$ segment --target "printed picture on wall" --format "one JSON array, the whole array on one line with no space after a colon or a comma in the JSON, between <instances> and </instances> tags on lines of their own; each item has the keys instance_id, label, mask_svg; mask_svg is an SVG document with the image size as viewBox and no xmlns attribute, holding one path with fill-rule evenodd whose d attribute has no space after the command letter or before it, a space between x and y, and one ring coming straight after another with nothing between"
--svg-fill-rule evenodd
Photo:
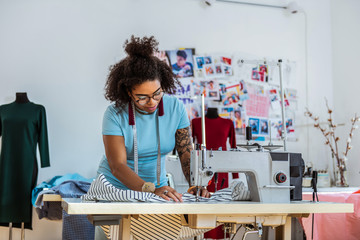
<instances>
[{"instance_id":1,"label":"printed picture on wall","mask_svg":"<svg viewBox=\"0 0 360 240\"><path fill-rule=\"evenodd\" d=\"M282 128L283 130L282 120L277 118L273 118L275 119L271 119L271 136L272 138L280 140L282 136ZM296 140L295 130L294 128L293 119L290 118L286 120L286 125L287 139L290 140Z\"/></svg>"},{"instance_id":2,"label":"printed picture on wall","mask_svg":"<svg viewBox=\"0 0 360 240\"><path fill-rule=\"evenodd\" d=\"M240 100L239 96L235 88L233 91L232 89L230 90L227 89L227 93L226 91L225 93L221 95L222 102L224 106L230 105L236 103Z\"/></svg>"},{"instance_id":3,"label":"printed picture on wall","mask_svg":"<svg viewBox=\"0 0 360 240\"><path fill-rule=\"evenodd\" d=\"M214 65L216 74L216 76L220 77L218 76L223 76L224 74L223 73L223 69L221 64L216 64Z\"/></svg>"},{"instance_id":4,"label":"printed picture on wall","mask_svg":"<svg viewBox=\"0 0 360 240\"><path fill-rule=\"evenodd\" d=\"M220 64L216 64L218 65L215 65L216 74L222 74L222 68Z\"/></svg>"},{"instance_id":5,"label":"printed picture on wall","mask_svg":"<svg viewBox=\"0 0 360 240\"><path fill-rule=\"evenodd\" d=\"M219 85L217 81L215 80L211 80L207 82L206 87L206 95L208 99L215 100L219 100L220 98L219 89Z\"/></svg>"},{"instance_id":6,"label":"printed picture on wall","mask_svg":"<svg viewBox=\"0 0 360 240\"><path fill-rule=\"evenodd\" d=\"M200 56L195 56L195 60L197 69L202 69L204 64L205 64L205 62L204 57Z\"/></svg>"},{"instance_id":7,"label":"printed picture on wall","mask_svg":"<svg viewBox=\"0 0 360 240\"><path fill-rule=\"evenodd\" d=\"M249 96L245 81L243 80L242 79L239 83L239 96L241 101L245 101L245 100L249 99Z\"/></svg>"},{"instance_id":8,"label":"printed picture on wall","mask_svg":"<svg viewBox=\"0 0 360 240\"><path fill-rule=\"evenodd\" d=\"M206 84L206 82L204 81L200 81L192 79L191 81L192 85L192 90L193 96L200 96L201 94L205 94L206 88L205 90Z\"/></svg>"},{"instance_id":9,"label":"printed picture on wall","mask_svg":"<svg viewBox=\"0 0 360 240\"><path fill-rule=\"evenodd\" d=\"M225 94L226 92L226 85L222 83L219 84L220 94Z\"/></svg>"},{"instance_id":10,"label":"printed picture on wall","mask_svg":"<svg viewBox=\"0 0 360 240\"><path fill-rule=\"evenodd\" d=\"M259 128L259 118L254 118L250 117L249 120L249 126L251 127L252 133L253 134L258 135L260 133Z\"/></svg>"},{"instance_id":11,"label":"printed picture on wall","mask_svg":"<svg viewBox=\"0 0 360 240\"><path fill-rule=\"evenodd\" d=\"M232 121L234 121L234 108L232 107L225 107L227 108L222 108L219 115L221 117L229 119Z\"/></svg>"},{"instance_id":12,"label":"printed picture on wall","mask_svg":"<svg viewBox=\"0 0 360 240\"><path fill-rule=\"evenodd\" d=\"M181 97L191 97L192 93L191 95L192 90L191 92L191 87L192 83L189 81L186 81L182 82L181 86L177 86L176 90L175 95Z\"/></svg>"},{"instance_id":13,"label":"printed picture on wall","mask_svg":"<svg viewBox=\"0 0 360 240\"><path fill-rule=\"evenodd\" d=\"M260 134L263 135L267 135L269 134L269 130L268 121L267 119L260 119Z\"/></svg>"},{"instance_id":14,"label":"printed picture on wall","mask_svg":"<svg viewBox=\"0 0 360 240\"><path fill-rule=\"evenodd\" d=\"M214 66L213 64L204 64L203 67L204 67L204 71L205 77L213 77L215 75L215 71Z\"/></svg>"},{"instance_id":15,"label":"printed picture on wall","mask_svg":"<svg viewBox=\"0 0 360 240\"><path fill-rule=\"evenodd\" d=\"M232 67L227 65L223 65L223 71L224 75L229 76L233 75L232 74Z\"/></svg>"},{"instance_id":16,"label":"printed picture on wall","mask_svg":"<svg viewBox=\"0 0 360 240\"><path fill-rule=\"evenodd\" d=\"M231 66L232 62L232 59L229 57L221 57L220 59L221 63L225 64L226 65Z\"/></svg>"},{"instance_id":17,"label":"printed picture on wall","mask_svg":"<svg viewBox=\"0 0 360 240\"><path fill-rule=\"evenodd\" d=\"M280 97L278 93L278 90L275 88L273 88L269 90L269 96L271 104L271 106L273 110L277 110L280 109L281 106Z\"/></svg>"},{"instance_id":18,"label":"printed picture on wall","mask_svg":"<svg viewBox=\"0 0 360 240\"><path fill-rule=\"evenodd\" d=\"M205 56L204 59L205 64L212 64L213 62L212 57L210 56Z\"/></svg>"},{"instance_id":19,"label":"printed picture on wall","mask_svg":"<svg viewBox=\"0 0 360 240\"><path fill-rule=\"evenodd\" d=\"M234 123L235 129L237 132L238 133L243 134L243 131L242 131L245 127L245 111L243 111L243 108L239 108L235 110L234 111L235 122Z\"/></svg>"},{"instance_id":20,"label":"printed picture on wall","mask_svg":"<svg viewBox=\"0 0 360 240\"><path fill-rule=\"evenodd\" d=\"M157 51L159 52L155 52L154 55L154 56L158 58L162 61L165 62L168 66L172 66L170 64L170 60L166 52L167 51Z\"/></svg>"},{"instance_id":21,"label":"printed picture on wall","mask_svg":"<svg viewBox=\"0 0 360 240\"><path fill-rule=\"evenodd\" d=\"M262 82L268 82L268 69L267 65L259 65L256 67L252 68L252 75L251 79L254 80Z\"/></svg>"},{"instance_id":22,"label":"printed picture on wall","mask_svg":"<svg viewBox=\"0 0 360 240\"><path fill-rule=\"evenodd\" d=\"M182 49L178 50L174 50L166 51L167 56L168 55L173 72L178 78L191 77L195 76L194 75L193 62L193 55L195 51L195 49Z\"/></svg>"}]
</instances>

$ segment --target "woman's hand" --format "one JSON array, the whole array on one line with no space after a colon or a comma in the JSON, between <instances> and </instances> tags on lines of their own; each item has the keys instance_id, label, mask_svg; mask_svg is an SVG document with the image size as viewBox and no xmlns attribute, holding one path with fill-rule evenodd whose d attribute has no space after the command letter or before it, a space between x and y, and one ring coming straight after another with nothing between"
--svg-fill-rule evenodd
<instances>
[{"instance_id":1,"label":"woman's hand","mask_svg":"<svg viewBox=\"0 0 360 240\"><path fill-rule=\"evenodd\" d=\"M183 202L182 198L182 194L179 193L174 189L168 186L162 186L164 187L156 188L154 193L159 196L166 200L170 201L170 199L172 199L176 202Z\"/></svg>"},{"instance_id":2,"label":"woman's hand","mask_svg":"<svg viewBox=\"0 0 360 240\"><path fill-rule=\"evenodd\" d=\"M193 186L188 189L188 193L195 195L196 195L198 188L200 192L199 191L199 196L207 198L210 198L210 194L207 190L206 187L199 187Z\"/></svg>"}]
</instances>

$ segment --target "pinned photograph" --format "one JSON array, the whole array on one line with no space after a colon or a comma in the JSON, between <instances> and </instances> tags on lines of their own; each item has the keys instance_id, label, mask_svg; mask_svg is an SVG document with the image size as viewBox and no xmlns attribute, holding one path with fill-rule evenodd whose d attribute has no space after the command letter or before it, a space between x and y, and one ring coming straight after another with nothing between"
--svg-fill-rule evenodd
<instances>
[{"instance_id":1,"label":"pinned photograph","mask_svg":"<svg viewBox=\"0 0 360 240\"><path fill-rule=\"evenodd\" d=\"M220 89L221 95L221 99L224 106L230 105L236 103L240 101L239 90L239 86L237 83L236 85L226 86L224 90L224 85L221 85ZM225 92L223 91L225 90Z\"/></svg>"},{"instance_id":2,"label":"pinned photograph","mask_svg":"<svg viewBox=\"0 0 360 240\"><path fill-rule=\"evenodd\" d=\"M212 64L213 62L212 57L210 56L205 56L204 58L205 64Z\"/></svg>"},{"instance_id":3,"label":"pinned photograph","mask_svg":"<svg viewBox=\"0 0 360 240\"><path fill-rule=\"evenodd\" d=\"M155 52L154 55L154 56L158 58L162 61L165 62L168 66L172 66L170 64L170 60L166 52L167 51L157 51L159 52Z\"/></svg>"},{"instance_id":4,"label":"pinned photograph","mask_svg":"<svg viewBox=\"0 0 360 240\"><path fill-rule=\"evenodd\" d=\"M282 120L277 118L273 119L271 119L271 137L279 140L282 136L282 128L283 130ZM286 128L287 136L288 140L296 140L296 136L295 131L293 124L293 119L290 118L286 120Z\"/></svg>"},{"instance_id":5,"label":"pinned photograph","mask_svg":"<svg viewBox=\"0 0 360 240\"><path fill-rule=\"evenodd\" d=\"M204 71L205 77L213 77L215 75L215 71L214 66L213 64L204 64L203 67L204 67Z\"/></svg>"},{"instance_id":6,"label":"pinned photograph","mask_svg":"<svg viewBox=\"0 0 360 240\"><path fill-rule=\"evenodd\" d=\"M223 76L224 74L223 73L223 69L221 64L215 64L214 66L216 74L216 76Z\"/></svg>"},{"instance_id":7,"label":"pinned photograph","mask_svg":"<svg viewBox=\"0 0 360 240\"><path fill-rule=\"evenodd\" d=\"M256 68L252 68L252 72L251 79L254 80L259 81L260 78L259 75L258 67L254 67Z\"/></svg>"},{"instance_id":8,"label":"pinned photograph","mask_svg":"<svg viewBox=\"0 0 360 240\"><path fill-rule=\"evenodd\" d=\"M235 90L231 89L232 90L227 90L227 92L225 92L225 93L221 95L222 102L224 106L230 105L236 103L240 100L239 96L236 90L235 88Z\"/></svg>"},{"instance_id":9,"label":"pinned photograph","mask_svg":"<svg viewBox=\"0 0 360 240\"><path fill-rule=\"evenodd\" d=\"M226 85L222 83L219 84L219 89L221 94L225 94L227 90L226 89Z\"/></svg>"},{"instance_id":10,"label":"pinned photograph","mask_svg":"<svg viewBox=\"0 0 360 240\"><path fill-rule=\"evenodd\" d=\"M224 75L229 76L231 76L233 74L232 69L232 67L227 65L223 65L223 71Z\"/></svg>"},{"instance_id":11,"label":"pinned photograph","mask_svg":"<svg viewBox=\"0 0 360 240\"><path fill-rule=\"evenodd\" d=\"M232 62L232 59L228 57L221 57L220 60L222 64L223 62L223 64L231 66Z\"/></svg>"},{"instance_id":12,"label":"pinned photograph","mask_svg":"<svg viewBox=\"0 0 360 240\"><path fill-rule=\"evenodd\" d=\"M263 135L267 135L269 134L269 130L268 121L267 119L260 119L260 134Z\"/></svg>"},{"instance_id":13,"label":"pinned photograph","mask_svg":"<svg viewBox=\"0 0 360 240\"><path fill-rule=\"evenodd\" d=\"M235 110L234 113L235 120L234 122L235 128L237 131L238 132L242 133L241 129L244 129L245 127L245 115L244 117L245 113L240 109L242 108Z\"/></svg>"},{"instance_id":14,"label":"pinned photograph","mask_svg":"<svg viewBox=\"0 0 360 240\"><path fill-rule=\"evenodd\" d=\"M203 69L194 69L194 77L199 78L203 78L204 76Z\"/></svg>"},{"instance_id":15,"label":"pinned photograph","mask_svg":"<svg viewBox=\"0 0 360 240\"><path fill-rule=\"evenodd\" d=\"M269 96L271 104L272 109L275 110L281 109L280 108L281 106L280 97L276 88L274 88L269 90Z\"/></svg>"},{"instance_id":16,"label":"pinned photograph","mask_svg":"<svg viewBox=\"0 0 360 240\"><path fill-rule=\"evenodd\" d=\"M205 94L205 92L206 82L204 81L198 81L193 79L191 80L192 86L193 96L200 96L201 94Z\"/></svg>"},{"instance_id":17,"label":"pinned photograph","mask_svg":"<svg viewBox=\"0 0 360 240\"><path fill-rule=\"evenodd\" d=\"M204 57L196 56L195 55L195 60L197 69L202 69L204 64L205 64L205 62Z\"/></svg>"},{"instance_id":18,"label":"pinned photograph","mask_svg":"<svg viewBox=\"0 0 360 240\"><path fill-rule=\"evenodd\" d=\"M219 89L219 85L216 80L211 80L207 82L206 89L207 93L206 94L207 98L213 100L219 100L220 98Z\"/></svg>"},{"instance_id":19,"label":"pinned photograph","mask_svg":"<svg viewBox=\"0 0 360 240\"><path fill-rule=\"evenodd\" d=\"M268 82L268 69L267 65L260 65L252 69L252 75L251 79L257 81L264 82Z\"/></svg>"},{"instance_id":20,"label":"pinned photograph","mask_svg":"<svg viewBox=\"0 0 360 240\"><path fill-rule=\"evenodd\" d=\"M249 97L248 91L246 87L246 84L244 80L241 80L239 83L239 96L241 101L244 101L250 98Z\"/></svg>"},{"instance_id":21,"label":"pinned photograph","mask_svg":"<svg viewBox=\"0 0 360 240\"><path fill-rule=\"evenodd\" d=\"M259 130L259 118L249 118L249 126L251 127L252 133L252 134L257 135L259 135L260 131Z\"/></svg>"},{"instance_id":22,"label":"pinned photograph","mask_svg":"<svg viewBox=\"0 0 360 240\"><path fill-rule=\"evenodd\" d=\"M261 82L268 82L268 66L266 65L259 65L259 69L260 79Z\"/></svg>"},{"instance_id":23,"label":"pinned photograph","mask_svg":"<svg viewBox=\"0 0 360 240\"><path fill-rule=\"evenodd\" d=\"M234 121L234 108L232 107L225 107L227 108L222 108L220 113L219 116L224 118L229 119L232 121Z\"/></svg>"},{"instance_id":24,"label":"pinned photograph","mask_svg":"<svg viewBox=\"0 0 360 240\"><path fill-rule=\"evenodd\" d=\"M201 111L200 106L197 106L197 104L191 104L190 106L189 104L188 112L188 116L190 120L195 119L193 118L197 118L201 116Z\"/></svg>"},{"instance_id":25,"label":"pinned photograph","mask_svg":"<svg viewBox=\"0 0 360 240\"><path fill-rule=\"evenodd\" d=\"M190 81L186 81L188 82L182 82L182 85L181 86L177 86L175 93L176 96L181 97L191 97L191 85L192 85Z\"/></svg>"},{"instance_id":26,"label":"pinned photograph","mask_svg":"<svg viewBox=\"0 0 360 240\"><path fill-rule=\"evenodd\" d=\"M196 51L193 49L179 49L181 50L176 50L166 51L167 56L168 55L173 72L176 76L177 78L192 77L194 76L193 61L193 53Z\"/></svg>"}]
</instances>

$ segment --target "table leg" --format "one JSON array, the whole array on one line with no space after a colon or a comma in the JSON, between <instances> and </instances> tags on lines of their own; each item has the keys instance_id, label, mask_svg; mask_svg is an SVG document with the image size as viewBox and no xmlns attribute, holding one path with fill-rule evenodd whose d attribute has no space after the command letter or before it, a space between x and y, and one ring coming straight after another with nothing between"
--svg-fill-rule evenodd
<instances>
[{"instance_id":1,"label":"table leg","mask_svg":"<svg viewBox=\"0 0 360 240\"><path fill-rule=\"evenodd\" d=\"M131 233L130 233L131 215L123 215L121 222L119 226L119 240L131 240L133 239Z\"/></svg>"},{"instance_id":2,"label":"table leg","mask_svg":"<svg viewBox=\"0 0 360 240\"><path fill-rule=\"evenodd\" d=\"M277 227L276 228L275 236L276 240L291 240L291 217L286 217L286 221L284 225Z\"/></svg>"}]
</instances>

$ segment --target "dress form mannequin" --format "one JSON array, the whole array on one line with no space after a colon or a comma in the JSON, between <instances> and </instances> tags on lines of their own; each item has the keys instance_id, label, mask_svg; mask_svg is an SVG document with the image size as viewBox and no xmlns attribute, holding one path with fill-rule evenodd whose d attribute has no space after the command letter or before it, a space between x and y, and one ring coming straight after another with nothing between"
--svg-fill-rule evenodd
<instances>
[{"instance_id":1,"label":"dress form mannequin","mask_svg":"<svg viewBox=\"0 0 360 240\"><path fill-rule=\"evenodd\" d=\"M27 98L27 93L25 92L18 92L17 91L16 96L15 102L18 103L28 103L29 101L28 96Z\"/></svg>"}]
</instances>

